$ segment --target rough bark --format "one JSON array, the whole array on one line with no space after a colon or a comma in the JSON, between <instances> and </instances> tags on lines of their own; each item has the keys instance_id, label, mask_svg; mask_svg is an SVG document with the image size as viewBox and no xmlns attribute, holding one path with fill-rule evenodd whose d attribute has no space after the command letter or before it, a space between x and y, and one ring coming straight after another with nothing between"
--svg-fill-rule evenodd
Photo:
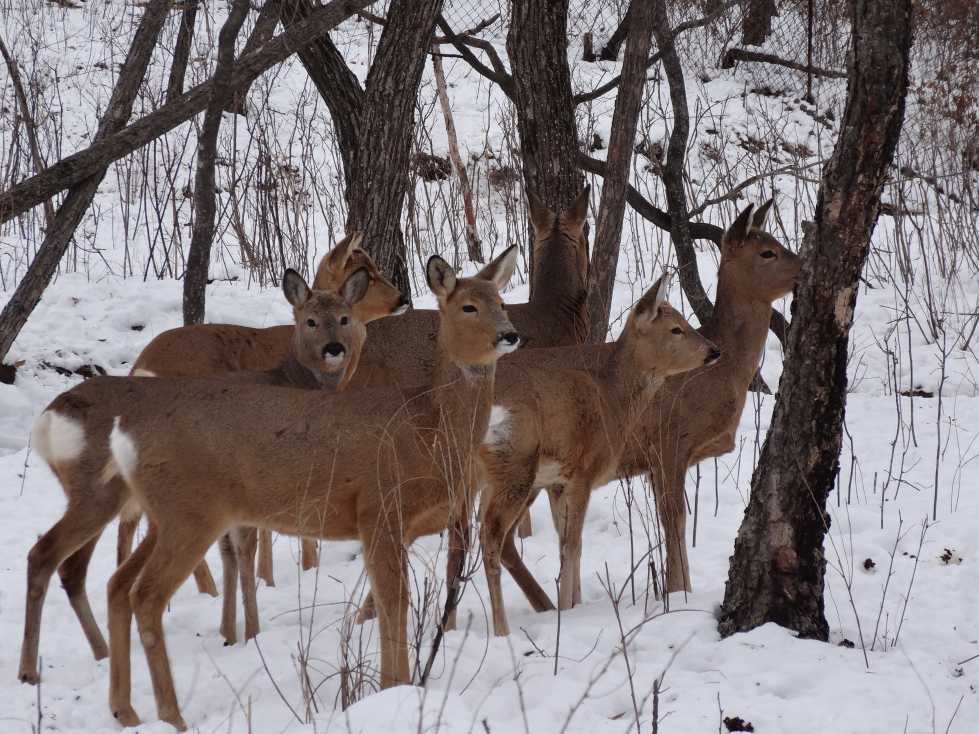
<instances>
[{"instance_id":1,"label":"rough bark","mask_svg":"<svg viewBox=\"0 0 979 734\"><path fill-rule=\"evenodd\" d=\"M689 217L683 178L690 123L682 66L676 48L672 43L673 33L670 28L664 0L654 0L653 4L655 13L654 34L662 55L662 63L669 86L673 117L673 126L667 148L667 156L662 175L667 202L667 210L670 216L670 232L677 258L679 281L689 303L702 324L707 322L713 312L713 307L708 298L700 278L690 228Z\"/></svg>"},{"instance_id":2,"label":"rough bark","mask_svg":"<svg viewBox=\"0 0 979 734\"><path fill-rule=\"evenodd\" d=\"M430 47L436 18L441 10L442 0L399 0L391 4L375 57L367 77L363 113L359 122L359 132L364 143L357 152L347 192L348 217L346 229L363 231L365 246L377 264L407 296L411 291L407 265L407 256L401 226L402 209L409 182L408 169L414 130L416 96L427 53Z\"/></svg>"},{"instance_id":3,"label":"rough bark","mask_svg":"<svg viewBox=\"0 0 979 734\"><path fill-rule=\"evenodd\" d=\"M630 31L631 11L634 4L630 3L629 9L618 26L609 38L603 47L599 55L599 59L607 61L616 61L623 43L625 43ZM645 6L649 3L643 3Z\"/></svg>"},{"instance_id":4,"label":"rough bark","mask_svg":"<svg viewBox=\"0 0 979 734\"><path fill-rule=\"evenodd\" d=\"M0 314L0 362L4 358L53 276L83 215L90 205L105 174L107 162L81 179L71 182L71 188L58 210L52 225L48 227L45 237L25 276ZM106 141L128 121L139 89L169 9L169 0L153 0L147 4L124 63L121 69L104 115L95 134L95 141ZM38 173L34 178L49 175L54 166ZM5 206L0 202L0 212Z\"/></svg>"},{"instance_id":5,"label":"rough bark","mask_svg":"<svg viewBox=\"0 0 979 734\"><path fill-rule=\"evenodd\" d=\"M187 0L181 12L180 24L175 44L168 82L166 100L170 101L178 97L183 93L187 67L192 46L197 14L200 0Z\"/></svg>"},{"instance_id":6,"label":"rough bark","mask_svg":"<svg viewBox=\"0 0 979 734\"><path fill-rule=\"evenodd\" d=\"M273 36L281 15L281 0L266 0L262 6L253 28L250 33L240 56L245 56L252 53L270 40ZM225 111L245 115L245 102L251 84L247 84L235 89L225 107Z\"/></svg>"},{"instance_id":7,"label":"rough bark","mask_svg":"<svg viewBox=\"0 0 979 734\"><path fill-rule=\"evenodd\" d=\"M248 0L235 0L219 33L218 53L211 94L198 139L194 194L194 217L183 287L183 316L185 325L203 323L205 309L205 292L216 217L216 188L215 165L218 137L224 110L234 98L235 90L231 85L236 40L248 11Z\"/></svg>"},{"instance_id":8,"label":"rough bark","mask_svg":"<svg viewBox=\"0 0 979 734\"><path fill-rule=\"evenodd\" d=\"M744 0L743 4L742 27L742 44L755 46L763 44L771 32L772 17L777 14L776 0Z\"/></svg>"},{"instance_id":9,"label":"rough bark","mask_svg":"<svg viewBox=\"0 0 979 734\"><path fill-rule=\"evenodd\" d=\"M650 50L654 15L652 4L644 0L633 0L626 15L630 20L620 83L613 114L604 182L596 223L592 256L590 262L588 304L591 341L602 344L606 339L614 282L617 266L629 178L639 114L646 82L646 60Z\"/></svg>"},{"instance_id":10,"label":"rough bark","mask_svg":"<svg viewBox=\"0 0 979 734\"><path fill-rule=\"evenodd\" d=\"M793 298L793 328L789 331L785 367L771 425L752 482L751 498L734 547L719 627L723 636L771 622L796 630L800 636L826 640L828 631L823 602L825 566L823 543L829 520L824 509L838 473L846 397L848 339L862 270L878 213L881 191L899 137L908 85L912 9L910 0L850 0L852 31L847 102L838 142L823 174L816 206L814 231L803 242L803 265Z\"/></svg>"},{"instance_id":11,"label":"rough bark","mask_svg":"<svg viewBox=\"0 0 979 734\"><path fill-rule=\"evenodd\" d=\"M43 171L0 194L0 223L6 222L79 182L164 134L206 108L213 80L208 80L117 132L96 141L88 147L57 162ZM334 0L312 12L307 19L274 38L250 55L241 57L235 64L232 85L236 88L250 83L263 72L286 59L299 48L306 46L364 7L375 0Z\"/></svg>"},{"instance_id":12,"label":"rough bark","mask_svg":"<svg viewBox=\"0 0 979 734\"><path fill-rule=\"evenodd\" d=\"M512 3L510 25L506 43L512 74L512 97L516 110L525 184L528 189L536 192L547 207L558 212L567 210L583 187L585 181L577 165L578 144L570 75L567 59L567 28L568 0L526 0ZM535 288L533 271L531 277L531 294Z\"/></svg>"},{"instance_id":13,"label":"rough bark","mask_svg":"<svg viewBox=\"0 0 979 734\"><path fill-rule=\"evenodd\" d=\"M359 82L328 35L324 35L300 49L298 53L301 62L328 109L337 135L338 145L344 167L345 180L348 186L352 175L354 157L360 146L359 121L363 111L365 94ZM283 0L283 24L286 29L307 18L316 7L314 0Z\"/></svg>"}]
</instances>

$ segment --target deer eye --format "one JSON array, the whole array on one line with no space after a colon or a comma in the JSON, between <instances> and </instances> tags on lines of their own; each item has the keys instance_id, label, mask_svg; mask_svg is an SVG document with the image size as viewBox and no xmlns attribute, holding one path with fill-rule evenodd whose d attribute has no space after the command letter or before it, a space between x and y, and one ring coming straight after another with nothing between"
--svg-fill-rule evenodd
<instances>
[{"instance_id":1,"label":"deer eye","mask_svg":"<svg viewBox=\"0 0 979 734\"><path fill-rule=\"evenodd\" d=\"M315 328L317 324L316 323L313 319L307 319L306 323L308 327L313 328Z\"/></svg>"},{"instance_id":2,"label":"deer eye","mask_svg":"<svg viewBox=\"0 0 979 734\"><path fill-rule=\"evenodd\" d=\"M340 324L343 325L347 325L349 320L347 316L343 316L340 320Z\"/></svg>"},{"instance_id":3,"label":"deer eye","mask_svg":"<svg viewBox=\"0 0 979 734\"><path fill-rule=\"evenodd\" d=\"M477 308L473 305L467 304L462 307L462 310L467 313L475 313L477 312Z\"/></svg>"},{"instance_id":4,"label":"deer eye","mask_svg":"<svg viewBox=\"0 0 979 734\"><path fill-rule=\"evenodd\" d=\"M675 335L679 335L683 334L683 329L679 327L675 327L671 329L671 333Z\"/></svg>"},{"instance_id":5,"label":"deer eye","mask_svg":"<svg viewBox=\"0 0 979 734\"><path fill-rule=\"evenodd\" d=\"M766 259L770 259L776 257L776 253L774 251L770 250L766 250L761 253L761 257Z\"/></svg>"}]
</instances>

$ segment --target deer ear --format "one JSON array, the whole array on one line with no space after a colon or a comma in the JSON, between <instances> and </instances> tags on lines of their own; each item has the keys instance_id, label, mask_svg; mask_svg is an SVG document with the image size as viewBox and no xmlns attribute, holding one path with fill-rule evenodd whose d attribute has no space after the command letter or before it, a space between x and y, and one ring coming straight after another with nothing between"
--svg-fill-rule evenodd
<instances>
[{"instance_id":1,"label":"deer ear","mask_svg":"<svg viewBox=\"0 0 979 734\"><path fill-rule=\"evenodd\" d=\"M456 275L452 268L444 259L436 255L429 258L426 268L426 274L428 285L431 290L441 301L449 298L454 290L456 285Z\"/></svg>"},{"instance_id":2,"label":"deer ear","mask_svg":"<svg viewBox=\"0 0 979 734\"><path fill-rule=\"evenodd\" d=\"M640 299L633 309L636 315L648 320L653 320L659 315L660 307L666 302L666 298L671 278L665 271L661 276L646 292Z\"/></svg>"},{"instance_id":3,"label":"deer ear","mask_svg":"<svg viewBox=\"0 0 979 734\"><path fill-rule=\"evenodd\" d=\"M492 281L498 290L502 290L510 280L516 267L518 250L516 245L512 245L496 258L485 266L475 277Z\"/></svg>"},{"instance_id":4,"label":"deer ear","mask_svg":"<svg viewBox=\"0 0 979 734\"><path fill-rule=\"evenodd\" d=\"M590 186L586 185L576 198L572 205L564 214L565 219L568 224L577 227L581 227L587 216L588 204L589 200Z\"/></svg>"},{"instance_id":5,"label":"deer ear","mask_svg":"<svg viewBox=\"0 0 979 734\"><path fill-rule=\"evenodd\" d=\"M362 233L356 232L347 235L336 244L332 250L325 255L320 262L313 283L313 287L318 290L332 290L336 288L337 283L345 268L348 260L353 251L359 247L363 237Z\"/></svg>"},{"instance_id":6,"label":"deer ear","mask_svg":"<svg viewBox=\"0 0 979 734\"><path fill-rule=\"evenodd\" d=\"M311 292L304 278L296 271L290 268L285 271L282 281L282 290L288 302L295 308L300 308L305 305L311 296Z\"/></svg>"},{"instance_id":7,"label":"deer ear","mask_svg":"<svg viewBox=\"0 0 979 734\"><path fill-rule=\"evenodd\" d=\"M536 234L541 235L549 230L553 225L556 214L545 205L535 192L528 189L527 193L530 217Z\"/></svg>"},{"instance_id":8,"label":"deer ear","mask_svg":"<svg viewBox=\"0 0 979 734\"><path fill-rule=\"evenodd\" d=\"M774 202L774 198L771 198L755 210L752 217L749 231L764 230L765 228L765 222Z\"/></svg>"},{"instance_id":9,"label":"deer ear","mask_svg":"<svg viewBox=\"0 0 979 734\"><path fill-rule=\"evenodd\" d=\"M736 219L725 232L722 238L722 249L736 249L743 244L749 232L754 210L754 204L749 204L738 216Z\"/></svg>"},{"instance_id":10,"label":"deer ear","mask_svg":"<svg viewBox=\"0 0 979 734\"><path fill-rule=\"evenodd\" d=\"M366 293L370 284L371 280L370 274L366 268L361 267L348 277L344 283L342 288L341 295L348 306L352 306L362 300Z\"/></svg>"}]
</instances>

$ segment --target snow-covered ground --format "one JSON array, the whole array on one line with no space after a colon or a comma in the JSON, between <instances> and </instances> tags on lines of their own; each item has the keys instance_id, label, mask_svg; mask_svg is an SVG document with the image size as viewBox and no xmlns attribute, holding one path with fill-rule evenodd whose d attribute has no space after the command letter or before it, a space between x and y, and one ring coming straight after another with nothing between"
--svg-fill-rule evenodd
<instances>
[{"instance_id":1,"label":"snow-covered ground","mask_svg":"<svg viewBox=\"0 0 979 734\"><path fill-rule=\"evenodd\" d=\"M943 227L928 227L920 246L898 231L894 218L881 218L851 340L851 387L838 492L831 497L826 606L831 644L800 640L773 625L720 641L714 617L774 397L749 396L735 452L688 475L688 498L698 517L687 527L694 594L657 601L644 569L629 583L630 569L652 542L655 565L661 567L655 527L642 485L635 481L631 523L624 487L609 484L593 497L585 532L582 605L565 613L535 614L506 575L503 579L512 637L498 640L490 633L485 583L478 572L463 596L459 631L448 634L426 689L404 687L367 696L343 712L339 704L342 648L349 667L377 662L377 626L350 624L365 581L357 543L324 543L319 571L300 572L297 542L280 537L275 544L277 586L258 590L263 630L256 643L225 648L218 633L220 602L183 585L164 619L178 693L187 722L199 731L474 732L650 732L655 709L661 732L724 731L724 717L739 717L759 732L814 733L979 732L979 444L979 369L969 331L979 297L974 265L962 254L959 268L939 267L934 257L948 245ZM53 370L93 364L122 375L151 337L180 323L180 281L139 277L174 222L127 220L118 176L110 175L99 197L99 216L85 220L83 247L48 291L6 360L19 365L15 384L0 384L0 663L0 731L118 732L107 705L108 661L95 662L56 580L48 593L41 639L43 685L39 689L16 682L28 549L63 511L63 495L51 472L27 446L30 424L51 398L82 379ZM691 186L701 201L723 193L718 182L791 163L771 150L750 153L750 140L772 134L813 151L801 165L829 156L834 132L791 98L745 94L751 70L721 72L690 63L688 83L700 138L691 148ZM81 145L109 88L93 63L124 51L128 11L106 0L70 12L33 2L49 69L80 63L103 86L79 87L74 114L65 114L65 146ZM480 158L472 163L488 205L480 231L488 243L502 242L511 225L501 193L487 187L485 172L506 158L505 106L459 62L447 64L462 145ZM264 325L288 322L290 312L279 291L249 280L225 227L212 274L242 276L238 282L216 281L208 290L207 321ZM672 257L665 236L631 213L626 223L613 317L623 313ZM709 209L703 218L724 224L743 203L780 192L775 234L794 245L815 201L813 184L782 174L748 189L745 199ZM558 571L557 542L544 501L533 507L535 534L522 545L529 569L550 589ZM105 628L105 584L115 565L112 539L100 543L88 574L94 613ZM445 549L440 538L427 538L412 548L418 590L441 579ZM270 85L274 105L305 114L303 72L295 62ZM331 208L315 197L309 213L310 247L299 256L307 267L331 242ZM133 702L145 721L156 721L152 691L139 643L135 643ZM666 86L651 82L643 133L654 143L665 135ZM348 23L338 40L363 78L370 35L362 23ZM608 138L611 97L579 112L579 129ZM573 50L575 88L589 89L616 71L613 64L581 64ZM32 239L13 227L0 236L0 252L10 264ZM771 338L762 373L774 387L781 371L781 349ZM636 183L653 201L662 201L659 185L637 156ZM425 118L432 150L445 154L444 131L439 115ZM705 284L713 293L717 256L706 246L699 256ZM842 85L820 87L820 104L842 110ZM903 279L896 263L898 245L908 247L916 277ZM432 250L449 247L445 226L422 231ZM422 631L421 660L427 657L432 629L430 618ZM432 104L433 89L426 75L422 107ZM138 728L144 733L171 730L157 721ZM506 298L524 301L527 287L515 286ZM247 143L254 117L234 135ZM309 187L330 190L328 172ZM213 549L208 559L217 576L221 564ZM178 219L189 219L189 202L183 202ZM163 78L167 64L161 61L152 75ZM926 524L937 496L937 521ZM179 168L191 171L189 149ZM320 107L317 126L329 128ZM929 316L942 315L944 332ZM288 125L272 133L289 138Z\"/></svg>"}]
</instances>

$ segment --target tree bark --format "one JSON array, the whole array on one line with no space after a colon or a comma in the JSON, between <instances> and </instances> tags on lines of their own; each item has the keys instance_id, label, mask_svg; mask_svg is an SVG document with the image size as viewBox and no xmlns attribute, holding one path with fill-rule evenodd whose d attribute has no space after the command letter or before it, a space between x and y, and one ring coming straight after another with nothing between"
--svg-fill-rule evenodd
<instances>
[{"instance_id":1,"label":"tree bark","mask_svg":"<svg viewBox=\"0 0 979 734\"><path fill-rule=\"evenodd\" d=\"M213 80L208 80L119 131L95 141L88 147L57 162L43 171L0 194L0 223L4 223L90 176L169 131L206 108ZM316 9L305 21L296 24L248 56L243 56L236 62L231 84L236 88L249 84L264 71L288 58L297 49L308 45L357 11L371 4L375 0L334 0L325 6Z\"/></svg>"},{"instance_id":2,"label":"tree bark","mask_svg":"<svg viewBox=\"0 0 979 734\"><path fill-rule=\"evenodd\" d=\"M626 40L630 32L631 12L634 4L630 3L629 9L618 26L603 47L599 55L600 59L606 61L616 61L621 47ZM643 3L645 6L649 3Z\"/></svg>"},{"instance_id":3,"label":"tree bark","mask_svg":"<svg viewBox=\"0 0 979 734\"><path fill-rule=\"evenodd\" d=\"M171 101L183 93L187 67L191 50L195 28L196 18L200 0L187 0L181 13L181 19L173 54L173 59L168 80L166 100Z\"/></svg>"},{"instance_id":4,"label":"tree bark","mask_svg":"<svg viewBox=\"0 0 979 734\"><path fill-rule=\"evenodd\" d=\"M107 161L84 177L70 183L71 187L25 276L0 314L0 362L4 358L47 287L83 215L90 205L106 172ZM169 0L153 0L147 4L103 117L95 134L95 141L106 141L128 121L139 89L169 9ZM54 167L49 167L36 175L33 179L50 174ZM0 212L5 206L0 202Z\"/></svg>"},{"instance_id":5,"label":"tree bark","mask_svg":"<svg viewBox=\"0 0 979 734\"><path fill-rule=\"evenodd\" d=\"M881 190L900 134L908 85L912 13L910 0L850 0L852 31L847 102L838 142L824 172L817 200L814 229L803 244L803 265L793 298L793 328L789 331L785 367L771 425L752 482L751 498L735 543L719 627L723 636L771 622L796 630L800 636L826 640L828 631L823 602L825 562L822 546L830 522L824 508L838 472L846 398L848 339L861 275L879 209Z\"/></svg>"},{"instance_id":6,"label":"tree bark","mask_svg":"<svg viewBox=\"0 0 979 734\"><path fill-rule=\"evenodd\" d=\"M248 11L248 0L235 0L219 34L218 54L211 93L198 141L194 195L194 217L183 287L183 316L185 325L203 323L205 309L205 294L212 242L214 235L216 207L216 189L215 164L218 136L224 110L234 98L235 90L231 85L231 76L234 63L235 43Z\"/></svg>"},{"instance_id":7,"label":"tree bark","mask_svg":"<svg viewBox=\"0 0 979 734\"><path fill-rule=\"evenodd\" d=\"M273 36L281 14L281 0L265 0L253 27L242 50L241 57L252 53L270 40ZM225 111L241 115L246 114L245 101L251 85L247 84L234 90L225 107Z\"/></svg>"},{"instance_id":8,"label":"tree bark","mask_svg":"<svg viewBox=\"0 0 979 734\"><path fill-rule=\"evenodd\" d=\"M567 28L568 0L525 0L512 3L510 25L506 45L511 64L513 91L512 97L516 110L525 184L528 189L535 192L547 207L556 212L566 211L583 188L584 180L577 163L578 144L567 54ZM531 293L535 287L532 272Z\"/></svg>"},{"instance_id":9,"label":"tree bark","mask_svg":"<svg viewBox=\"0 0 979 734\"><path fill-rule=\"evenodd\" d=\"M411 292L407 263L407 255L401 228L403 204L409 181L408 168L413 138L417 91L434 30L435 20L441 10L442 0L398 0L391 4L375 57L367 77L363 113L359 122L359 133L364 144L357 149L347 193L348 214L347 229L363 231L365 246L377 264L408 297Z\"/></svg>"},{"instance_id":10,"label":"tree bark","mask_svg":"<svg viewBox=\"0 0 979 734\"><path fill-rule=\"evenodd\" d=\"M757 46L764 43L771 31L772 18L777 12L775 0L744 0L743 4L742 27L742 44L747 45Z\"/></svg>"},{"instance_id":11,"label":"tree bark","mask_svg":"<svg viewBox=\"0 0 979 734\"><path fill-rule=\"evenodd\" d=\"M629 178L639 114L646 82L646 62L651 46L654 15L652 4L644 0L632 0L627 13L629 19L628 36L620 83L613 113L604 182L596 223L594 243L589 272L588 306L590 325L590 340L599 344L606 340L614 282L617 266Z\"/></svg>"},{"instance_id":12,"label":"tree bark","mask_svg":"<svg viewBox=\"0 0 979 734\"><path fill-rule=\"evenodd\" d=\"M662 54L662 62L669 86L674 121L667 149L667 156L662 176L667 200L667 209L670 216L670 234L677 256L679 280L686 297L701 324L706 323L713 313L713 308L700 279L690 228L688 209L683 181L686 151L689 135L689 115L682 66L674 44L664 0L652 0L656 17L653 31Z\"/></svg>"}]
</instances>

